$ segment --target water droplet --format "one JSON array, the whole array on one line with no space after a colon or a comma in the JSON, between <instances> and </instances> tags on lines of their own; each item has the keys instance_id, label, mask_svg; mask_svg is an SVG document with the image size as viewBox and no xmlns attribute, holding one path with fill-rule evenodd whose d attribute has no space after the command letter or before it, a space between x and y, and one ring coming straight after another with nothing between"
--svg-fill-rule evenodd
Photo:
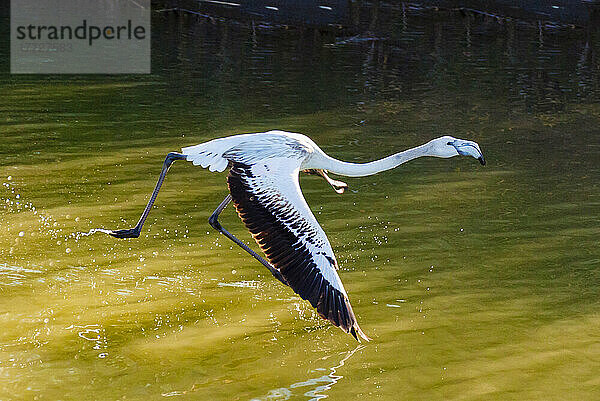
<instances>
[{"instance_id":1,"label":"water droplet","mask_svg":"<svg viewBox=\"0 0 600 401\"><path fill-rule=\"evenodd\" d=\"M67 254L71 252L71 249L70 248L66 248L65 252L67 253Z\"/></svg>"},{"instance_id":2,"label":"water droplet","mask_svg":"<svg viewBox=\"0 0 600 401\"><path fill-rule=\"evenodd\" d=\"M18 236L21 237L22 237L26 234L24 233L26 232L23 231L19 232Z\"/></svg>"},{"instance_id":3,"label":"water droplet","mask_svg":"<svg viewBox=\"0 0 600 401\"><path fill-rule=\"evenodd\" d=\"M12 176L8 176L7 179L8 181L12 181Z\"/></svg>"}]
</instances>

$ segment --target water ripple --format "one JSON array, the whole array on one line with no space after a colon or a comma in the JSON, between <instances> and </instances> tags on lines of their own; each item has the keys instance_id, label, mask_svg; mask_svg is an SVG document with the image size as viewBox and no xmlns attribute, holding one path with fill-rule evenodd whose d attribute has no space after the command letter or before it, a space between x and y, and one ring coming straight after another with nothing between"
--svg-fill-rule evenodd
<instances>
[{"instance_id":1,"label":"water ripple","mask_svg":"<svg viewBox=\"0 0 600 401\"><path fill-rule=\"evenodd\" d=\"M345 376L337 375L337 370L344 366L345 362L357 352L365 348L365 345L359 345L351 351L346 352L344 356L339 363L329 368L330 372L325 375L322 374L310 379L294 383L289 386L270 390L267 395L261 398L252 399L251 401L272 400L286 400L291 398L294 394L293 389L308 387L315 387L303 393L304 396L309 397L311 401L315 401L327 398L328 396L322 393L329 390ZM311 372L321 372L327 370L322 368L317 368Z\"/></svg>"}]
</instances>

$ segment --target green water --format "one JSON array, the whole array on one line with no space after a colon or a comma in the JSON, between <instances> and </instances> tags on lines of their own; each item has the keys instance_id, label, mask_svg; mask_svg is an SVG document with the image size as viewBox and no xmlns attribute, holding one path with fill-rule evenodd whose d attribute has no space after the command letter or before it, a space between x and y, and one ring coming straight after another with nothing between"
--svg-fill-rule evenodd
<instances>
[{"instance_id":1,"label":"green water","mask_svg":"<svg viewBox=\"0 0 600 401\"><path fill-rule=\"evenodd\" d=\"M335 43L337 38L310 30L256 28L167 14L154 15L152 76L3 76L0 80L0 400L220 399L233 400L383 399L387 400L592 399L600 398L600 249L600 174L600 60L597 34L578 30L538 31L536 27L449 15L444 18L418 13L384 26L388 40ZM350 190L339 196L319 177L302 177L304 195L327 233L341 266L340 273L361 326L374 341L362 345L318 317L308 304L274 279L260 264L210 228L206 220L226 194L225 174L215 174L183 162L175 163L139 240L119 240L100 234L81 236L94 227L126 228L136 223L168 152L220 136L278 128L307 134L332 156L349 161L369 161L447 134L479 142L489 163L484 168L471 158L421 159L374 177L344 178ZM252 240L232 209L226 209L220 221L244 241Z\"/></svg>"}]
</instances>

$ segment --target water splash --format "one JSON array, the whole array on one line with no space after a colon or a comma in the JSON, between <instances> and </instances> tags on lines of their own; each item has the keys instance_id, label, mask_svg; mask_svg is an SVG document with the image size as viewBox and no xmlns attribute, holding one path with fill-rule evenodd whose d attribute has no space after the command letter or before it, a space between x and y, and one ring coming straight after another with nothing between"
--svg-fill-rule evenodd
<instances>
[{"instance_id":1,"label":"water splash","mask_svg":"<svg viewBox=\"0 0 600 401\"><path fill-rule=\"evenodd\" d=\"M38 231L41 233L48 233L52 239L58 239L62 231L57 220L52 216L40 210L31 202L24 199L19 192L17 184L12 176L8 176L7 181L2 183L2 187L6 190L6 195L4 194L0 195L0 206L8 212L14 214L28 212L32 213L37 219L39 224ZM22 230L18 234L19 237L24 237L27 233Z\"/></svg>"},{"instance_id":2,"label":"water splash","mask_svg":"<svg viewBox=\"0 0 600 401\"><path fill-rule=\"evenodd\" d=\"M112 231L113 230L109 230L100 228L94 228L87 232L76 232L69 235L69 238L73 238L77 241L82 237L89 236L99 232L111 235Z\"/></svg>"},{"instance_id":3,"label":"water splash","mask_svg":"<svg viewBox=\"0 0 600 401\"><path fill-rule=\"evenodd\" d=\"M260 284L260 282L259 281L251 280L243 280L245 281L231 282L219 282L217 285L220 287L232 287L247 288L251 288L258 289Z\"/></svg>"}]
</instances>

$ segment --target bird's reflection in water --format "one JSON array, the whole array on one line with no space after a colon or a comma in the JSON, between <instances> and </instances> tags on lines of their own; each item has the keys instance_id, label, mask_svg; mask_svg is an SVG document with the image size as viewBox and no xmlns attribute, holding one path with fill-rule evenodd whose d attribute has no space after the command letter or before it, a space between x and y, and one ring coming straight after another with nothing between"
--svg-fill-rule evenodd
<instances>
[{"instance_id":1,"label":"bird's reflection in water","mask_svg":"<svg viewBox=\"0 0 600 401\"><path fill-rule=\"evenodd\" d=\"M312 387L302 395L309 397L310 401L320 400L329 397L324 392L330 389L344 377L337 374L337 369L341 368L349 358L353 356L356 352L365 348L365 345L358 345L355 349L341 354L345 356L336 365L329 368L330 373L323 375L300 382L294 383L289 386L271 390L265 397L254 399L251 401L266 400L286 400L292 397L295 389L306 387ZM320 369L315 369L316 372L326 371L322 368Z\"/></svg>"}]
</instances>

